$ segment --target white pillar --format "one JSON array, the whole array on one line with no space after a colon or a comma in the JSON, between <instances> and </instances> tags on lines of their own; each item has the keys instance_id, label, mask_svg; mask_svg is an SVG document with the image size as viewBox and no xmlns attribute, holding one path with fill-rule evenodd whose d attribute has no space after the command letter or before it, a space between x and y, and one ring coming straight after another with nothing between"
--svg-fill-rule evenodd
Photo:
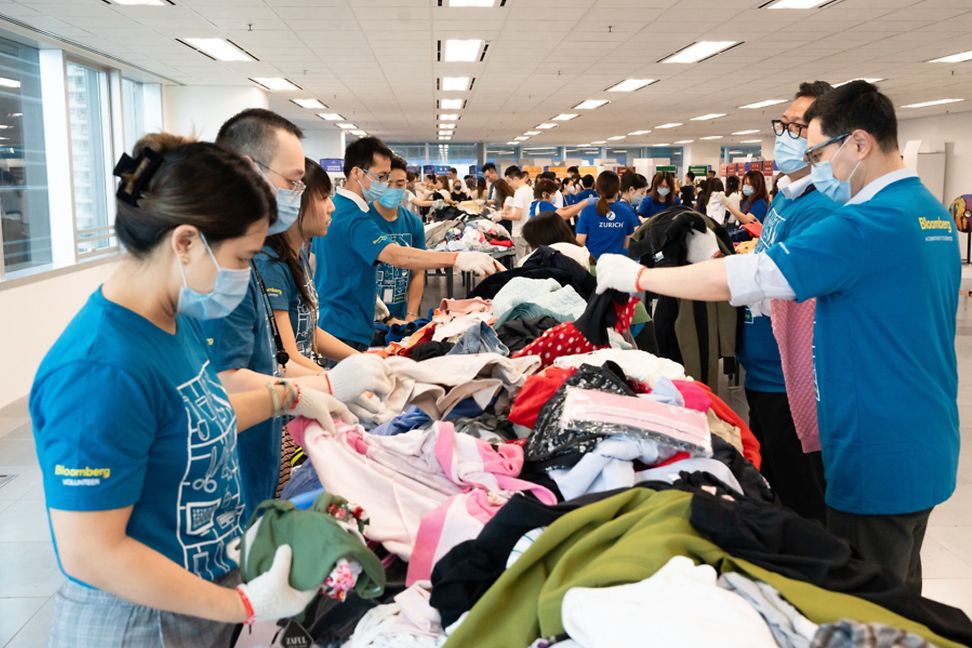
<instances>
[{"instance_id":1,"label":"white pillar","mask_svg":"<svg viewBox=\"0 0 972 648\"><path fill-rule=\"evenodd\" d=\"M269 101L266 92L253 86L164 86L163 91L163 122L166 131L185 136L192 136L201 141L213 141L221 125L230 117L247 108L269 108Z\"/></svg>"}]
</instances>

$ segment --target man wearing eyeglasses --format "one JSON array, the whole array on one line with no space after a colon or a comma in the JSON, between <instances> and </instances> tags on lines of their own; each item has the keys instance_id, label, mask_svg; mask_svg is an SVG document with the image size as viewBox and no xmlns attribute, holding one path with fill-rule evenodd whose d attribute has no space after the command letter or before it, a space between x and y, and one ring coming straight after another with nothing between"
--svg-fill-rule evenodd
<instances>
[{"instance_id":1,"label":"man wearing eyeglasses","mask_svg":"<svg viewBox=\"0 0 972 648\"><path fill-rule=\"evenodd\" d=\"M957 240L949 214L903 162L898 150L896 117L890 100L869 83L855 80L819 98L809 112L807 159L815 188L843 206L801 234L756 255L740 255L681 268L649 270L622 256L601 257L598 266L598 289L643 290L690 299L752 304L766 299L817 300L814 355L820 437L826 478L827 528L849 541L865 558L892 571L916 591L921 592L921 548L930 511L950 496L955 488L959 447L955 330L961 269Z\"/></svg>"}]
</instances>

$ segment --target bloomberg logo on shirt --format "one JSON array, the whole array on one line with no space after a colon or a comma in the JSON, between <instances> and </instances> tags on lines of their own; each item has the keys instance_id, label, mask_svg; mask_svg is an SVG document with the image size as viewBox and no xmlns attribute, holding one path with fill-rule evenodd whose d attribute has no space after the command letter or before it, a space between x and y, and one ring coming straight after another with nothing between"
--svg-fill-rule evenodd
<instances>
[{"instance_id":1,"label":"bloomberg logo on shirt","mask_svg":"<svg viewBox=\"0 0 972 648\"><path fill-rule=\"evenodd\" d=\"M100 484L102 479L110 479L111 468L93 468L86 466L82 468L70 468L61 464L57 464L54 471L55 475L63 478L62 483L66 486L96 486Z\"/></svg>"}]
</instances>

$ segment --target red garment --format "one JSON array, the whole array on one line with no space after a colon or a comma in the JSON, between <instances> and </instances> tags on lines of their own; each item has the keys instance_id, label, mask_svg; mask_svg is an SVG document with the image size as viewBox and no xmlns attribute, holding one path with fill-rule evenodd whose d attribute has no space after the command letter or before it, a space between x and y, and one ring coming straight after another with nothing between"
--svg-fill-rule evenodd
<instances>
[{"instance_id":1,"label":"red garment","mask_svg":"<svg viewBox=\"0 0 972 648\"><path fill-rule=\"evenodd\" d=\"M528 377L516 396L508 419L513 423L531 428L535 426L540 410L559 388L577 369L571 368L563 368L552 366L540 373Z\"/></svg>"},{"instance_id":2,"label":"red garment","mask_svg":"<svg viewBox=\"0 0 972 648\"><path fill-rule=\"evenodd\" d=\"M679 452L674 455L658 463L654 467L661 467L673 464L679 461L691 458L691 455L687 452Z\"/></svg>"},{"instance_id":3,"label":"red garment","mask_svg":"<svg viewBox=\"0 0 972 648\"><path fill-rule=\"evenodd\" d=\"M509 240L505 239L494 239L488 241L490 245L501 247L509 248L513 247L513 242Z\"/></svg>"},{"instance_id":4,"label":"red garment","mask_svg":"<svg viewBox=\"0 0 972 648\"><path fill-rule=\"evenodd\" d=\"M694 391L693 385L702 388L708 395L711 400L711 407L718 418L729 424L739 428L743 447L743 456L759 469L761 465L760 444L748 426L722 399L717 396L709 386L697 381L693 382L675 380L673 383L683 396L687 393Z\"/></svg>"},{"instance_id":5,"label":"red garment","mask_svg":"<svg viewBox=\"0 0 972 648\"><path fill-rule=\"evenodd\" d=\"M691 409L705 413L712 407L712 401L710 397L711 392L701 387L701 383L690 382L686 381L677 381L674 383L681 394L685 403L685 407Z\"/></svg>"}]
</instances>

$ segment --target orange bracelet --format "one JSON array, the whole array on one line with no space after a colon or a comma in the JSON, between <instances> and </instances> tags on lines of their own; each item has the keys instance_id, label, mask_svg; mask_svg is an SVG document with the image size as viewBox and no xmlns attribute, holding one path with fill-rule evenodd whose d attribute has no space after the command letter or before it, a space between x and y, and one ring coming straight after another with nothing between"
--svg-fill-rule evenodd
<instances>
[{"instance_id":1,"label":"orange bracelet","mask_svg":"<svg viewBox=\"0 0 972 648\"><path fill-rule=\"evenodd\" d=\"M649 269L645 266L643 266L639 272L636 277L635 283L635 287L636 291L644 291L645 289L641 287L641 281L642 275Z\"/></svg>"},{"instance_id":2,"label":"orange bracelet","mask_svg":"<svg viewBox=\"0 0 972 648\"><path fill-rule=\"evenodd\" d=\"M327 372L323 374L327 383L328 393L333 396L333 389L331 381Z\"/></svg>"},{"instance_id":3,"label":"orange bracelet","mask_svg":"<svg viewBox=\"0 0 972 648\"><path fill-rule=\"evenodd\" d=\"M247 620L243 623L246 625L252 625L255 621L255 613L251 602L242 587L243 586L237 586L236 590L239 595L244 607L245 611L247 614Z\"/></svg>"}]
</instances>

